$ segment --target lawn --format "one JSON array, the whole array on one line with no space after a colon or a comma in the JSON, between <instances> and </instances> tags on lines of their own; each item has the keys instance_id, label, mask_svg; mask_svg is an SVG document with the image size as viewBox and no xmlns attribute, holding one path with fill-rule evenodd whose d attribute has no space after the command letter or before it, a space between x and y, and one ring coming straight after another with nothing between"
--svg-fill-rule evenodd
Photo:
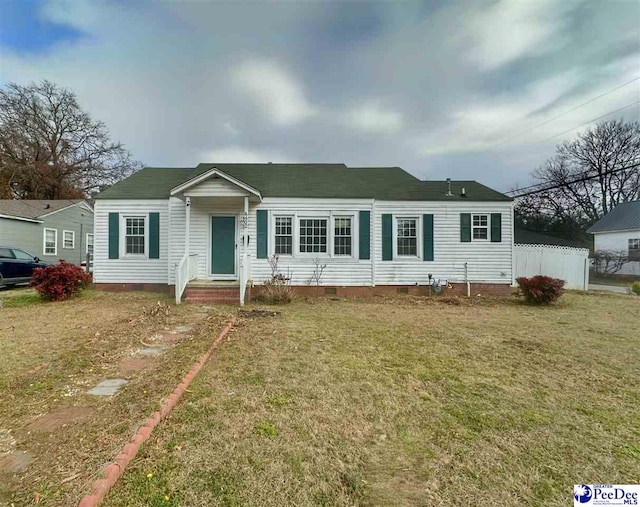
<instances>
[{"instance_id":1,"label":"lawn","mask_svg":"<svg viewBox=\"0 0 640 507\"><path fill-rule=\"evenodd\" d=\"M640 335L639 331L640 298L630 296L567 294L557 306L533 308L508 300L435 300L418 299L297 301L286 307L274 307L281 315L244 319L229 341L219 347L166 422L157 429L108 498L107 506L155 506L416 505L567 506L575 483L637 483L640 479Z\"/></svg>"},{"instance_id":2,"label":"lawn","mask_svg":"<svg viewBox=\"0 0 640 507\"><path fill-rule=\"evenodd\" d=\"M228 316L222 311L189 305L174 306L166 296L149 293L110 294L88 291L73 300L56 303L41 302L31 289L0 291L0 298L4 304L0 311L0 386L3 395L0 404L0 505L28 505L38 500L39 505L74 505L88 492L91 481L98 477L104 466L131 437L142 421L155 410L197 358L218 334ZM103 379L122 378L129 381L113 398L87 395L87 390ZM21 455L24 450L29 462L22 473L12 473L8 456ZM165 351L161 356L141 357L141 350L148 345L162 345ZM198 322L193 331L180 335L169 334L176 326ZM40 416L67 414L57 424L42 426Z\"/></svg>"}]
</instances>

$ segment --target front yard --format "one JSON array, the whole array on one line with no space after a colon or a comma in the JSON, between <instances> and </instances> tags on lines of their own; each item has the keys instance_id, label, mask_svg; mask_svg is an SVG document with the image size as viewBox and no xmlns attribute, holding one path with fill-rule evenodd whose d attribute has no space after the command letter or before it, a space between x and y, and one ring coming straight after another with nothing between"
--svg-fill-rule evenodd
<instances>
[{"instance_id":1,"label":"front yard","mask_svg":"<svg viewBox=\"0 0 640 507\"><path fill-rule=\"evenodd\" d=\"M640 299L628 296L567 294L556 307L534 308L507 301L482 300L441 302L406 298L398 300L298 302L286 307L273 307L282 315L245 319L230 341L222 344L166 422L160 426L109 496L107 506L180 505L191 506L230 505L421 505L564 506L570 504L574 483L637 483L640 478L640 335L639 331Z\"/></svg>"},{"instance_id":2,"label":"front yard","mask_svg":"<svg viewBox=\"0 0 640 507\"><path fill-rule=\"evenodd\" d=\"M98 477L105 463L114 457L146 417L156 410L194 361L218 334L228 316L224 312L187 305L176 307L164 296L146 293L110 294L88 291L73 300L57 303L42 303L31 289L0 291L4 307L0 310L0 389L3 395L0 404L0 505L75 505L88 490L91 481ZM116 378L128 381L115 396L98 396L87 394L88 390L103 380ZM194 329L175 332L180 326L195 323Z\"/></svg>"}]
</instances>

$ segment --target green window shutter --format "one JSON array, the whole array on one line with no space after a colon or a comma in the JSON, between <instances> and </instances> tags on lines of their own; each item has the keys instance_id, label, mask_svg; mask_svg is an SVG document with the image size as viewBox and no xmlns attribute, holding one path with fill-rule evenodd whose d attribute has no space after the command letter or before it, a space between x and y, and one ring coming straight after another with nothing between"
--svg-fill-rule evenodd
<instances>
[{"instance_id":1,"label":"green window shutter","mask_svg":"<svg viewBox=\"0 0 640 507\"><path fill-rule=\"evenodd\" d=\"M108 259L119 259L119 213L108 213Z\"/></svg>"},{"instance_id":2,"label":"green window shutter","mask_svg":"<svg viewBox=\"0 0 640 507\"><path fill-rule=\"evenodd\" d=\"M267 210L257 210L256 213L257 221L256 226L257 224L257 258L262 259L266 259L268 255L268 214Z\"/></svg>"},{"instance_id":3,"label":"green window shutter","mask_svg":"<svg viewBox=\"0 0 640 507\"><path fill-rule=\"evenodd\" d=\"M370 211L359 211L359 259L366 260L370 259Z\"/></svg>"},{"instance_id":4,"label":"green window shutter","mask_svg":"<svg viewBox=\"0 0 640 507\"><path fill-rule=\"evenodd\" d=\"M471 214L467 213L460 213L460 242L471 242Z\"/></svg>"},{"instance_id":5,"label":"green window shutter","mask_svg":"<svg viewBox=\"0 0 640 507\"><path fill-rule=\"evenodd\" d=\"M423 261L434 261L434 227L433 214L423 214Z\"/></svg>"},{"instance_id":6,"label":"green window shutter","mask_svg":"<svg viewBox=\"0 0 640 507\"><path fill-rule=\"evenodd\" d=\"M501 213L491 213L491 242L501 242Z\"/></svg>"},{"instance_id":7,"label":"green window shutter","mask_svg":"<svg viewBox=\"0 0 640 507\"><path fill-rule=\"evenodd\" d=\"M392 214L382 214L382 261L388 261L393 259L393 247L392 218Z\"/></svg>"},{"instance_id":8,"label":"green window shutter","mask_svg":"<svg viewBox=\"0 0 640 507\"><path fill-rule=\"evenodd\" d=\"M160 239L159 226L159 212L150 212L149 215L149 259L157 259L160 257L159 252Z\"/></svg>"}]
</instances>

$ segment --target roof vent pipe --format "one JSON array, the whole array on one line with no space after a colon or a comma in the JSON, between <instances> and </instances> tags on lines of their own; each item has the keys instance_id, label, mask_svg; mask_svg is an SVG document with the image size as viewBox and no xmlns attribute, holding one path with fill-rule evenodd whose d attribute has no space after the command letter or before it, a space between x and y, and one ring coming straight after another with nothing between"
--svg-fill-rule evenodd
<instances>
[{"instance_id":1,"label":"roof vent pipe","mask_svg":"<svg viewBox=\"0 0 640 507\"><path fill-rule=\"evenodd\" d=\"M462 186L461 197L466 197L466 190L464 186L463 188Z\"/></svg>"},{"instance_id":2,"label":"roof vent pipe","mask_svg":"<svg viewBox=\"0 0 640 507\"><path fill-rule=\"evenodd\" d=\"M446 195L448 196L452 196L451 189L451 180L452 179L448 178L446 180L448 188L447 191Z\"/></svg>"}]
</instances>

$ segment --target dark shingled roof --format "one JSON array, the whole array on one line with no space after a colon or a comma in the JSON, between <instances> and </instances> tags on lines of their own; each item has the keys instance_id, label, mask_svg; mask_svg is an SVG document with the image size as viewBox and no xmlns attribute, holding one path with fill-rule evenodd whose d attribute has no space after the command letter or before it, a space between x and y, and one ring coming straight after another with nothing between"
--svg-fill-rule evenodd
<instances>
[{"instance_id":1,"label":"dark shingled roof","mask_svg":"<svg viewBox=\"0 0 640 507\"><path fill-rule=\"evenodd\" d=\"M584 246L578 242L545 234L538 232L516 227L514 230L514 243L519 244L546 245L566 246L567 247L583 248Z\"/></svg>"},{"instance_id":2,"label":"dark shingled roof","mask_svg":"<svg viewBox=\"0 0 640 507\"><path fill-rule=\"evenodd\" d=\"M634 230L640 230L640 200L636 200L619 204L612 210L604 216L587 230L588 233L607 232L611 231Z\"/></svg>"},{"instance_id":3,"label":"dark shingled roof","mask_svg":"<svg viewBox=\"0 0 640 507\"><path fill-rule=\"evenodd\" d=\"M511 201L511 198L474 181L451 181L452 196L447 196L447 183L443 181L421 181L399 167L350 168L343 164L199 164L196 168L145 168L99 194L95 199L157 199L168 198L172 189L201 174L214 168L260 191L262 197L323 198L373 198L381 200L411 200L432 201L436 200L499 201ZM464 187L466 196L460 195Z\"/></svg>"},{"instance_id":4,"label":"dark shingled roof","mask_svg":"<svg viewBox=\"0 0 640 507\"><path fill-rule=\"evenodd\" d=\"M84 202L82 199L77 199L69 200L65 199L57 200L8 200L0 200L0 214L5 215L35 220L42 216L62 209L71 205Z\"/></svg>"}]
</instances>

